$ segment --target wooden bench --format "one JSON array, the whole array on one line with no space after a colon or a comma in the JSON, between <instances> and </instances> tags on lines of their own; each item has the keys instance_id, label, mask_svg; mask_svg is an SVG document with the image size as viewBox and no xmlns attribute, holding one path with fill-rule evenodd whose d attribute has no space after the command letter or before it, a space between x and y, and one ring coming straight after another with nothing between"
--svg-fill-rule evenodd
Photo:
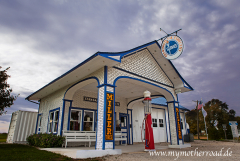
<instances>
[{"instance_id":1,"label":"wooden bench","mask_svg":"<svg viewBox=\"0 0 240 161\"><path fill-rule=\"evenodd\" d=\"M94 141L96 141L96 132L94 131L63 131L63 135L65 138L65 148L67 147L67 143L70 142L85 142L85 146L86 146L86 142L89 142L89 147L91 146L91 142ZM62 146L63 148L63 145Z\"/></svg>"},{"instance_id":2,"label":"wooden bench","mask_svg":"<svg viewBox=\"0 0 240 161\"><path fill-rule=\"evenodd\" d=\"M96 140L96 132L94 131L63 131L63 135L65 138L65 148L67 147L67 143L70 142L85 142L85 148L86 146L86 142L89 142L89 147L91 146L91 142L95 142ZM125 145L127 145L127 133L117 132L115 132L115 141L121 141L122 144L122 141L125 141ZM63 148L63 145L62 146Z\"/></svg>"},{"instance_id":3,"label":"wooden bench","mask_svg":"<svg viewBox=\"0 0 240 161\"><path fill-rule=\"evenodd\" d=\"M117 132L115 132L115 141L121 141L122 144L122 141L125 141L125 147L127 144L127 133Z\"/></svg>"}]
</instances>

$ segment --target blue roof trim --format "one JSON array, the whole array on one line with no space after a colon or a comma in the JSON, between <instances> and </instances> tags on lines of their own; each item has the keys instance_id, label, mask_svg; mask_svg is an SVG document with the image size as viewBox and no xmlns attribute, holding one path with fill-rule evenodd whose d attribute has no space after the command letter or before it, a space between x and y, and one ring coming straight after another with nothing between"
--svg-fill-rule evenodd
<instances>
[{"instance_id":1,"label":"blue roof trim","mask_svg":"<svg viewBox=\"0 0 240 161\"><path fill-rule=\"evenodd\" d=\"M140 49L144 48L155 43L156 43L158 42L154 40L154 41L148 43L137 47L126 51L118 52L98 52L99 55L104 57L107 58L108 58L115 61L120 62L121 62L121 59L125 56ZM117 56L121 57L118 59L120 60L112 58L111 56Z\"/></svg>"},{"instance_id":2,"label":"blue roof trim","mask_svg":"<svg viewBox=\"0 0 240 161\"><path fill-rule=\"evenodd\" d=\"M156 98L152 99L152 102L151 103L155 105L166 106L167 108L167 100L163 97L158 97L160 98ZM179 104L179 109L186 111L190 111L190 110L180 105Z\"/></svg>"},{"instance_id":3,"label":"blue roof trim","mask_svg":"<svg viewBox=\"0 0 240 161\"><path fill-rule=\"evenodd\" d=\"M178 74L180 78L183 82L183 85L185 83L187 86L184 85L185 88L187 88L191 90L194 90L182 77L178 71L175 67L170 60L168 60L169 62L175 70L177 74Z\"/></svg>"}]
</instances>

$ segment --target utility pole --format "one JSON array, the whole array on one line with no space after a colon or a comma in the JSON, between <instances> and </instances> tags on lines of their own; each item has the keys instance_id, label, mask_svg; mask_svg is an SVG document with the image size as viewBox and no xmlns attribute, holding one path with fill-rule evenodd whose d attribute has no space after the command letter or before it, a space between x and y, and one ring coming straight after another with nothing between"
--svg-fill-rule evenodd
<instances>
[{"instance_id":1,"label":"utility pole","mask_svg":"<svg viewBox=\"0 0 240 161\"><path fill-rule=\"evenodd\" d=\"M198 104L198 100L196 101L192 101L195 102L197 103L196 109L197 111L197 129L198 139L200 139L199 136L199 117Z\"/></svg>"}]
</instances>

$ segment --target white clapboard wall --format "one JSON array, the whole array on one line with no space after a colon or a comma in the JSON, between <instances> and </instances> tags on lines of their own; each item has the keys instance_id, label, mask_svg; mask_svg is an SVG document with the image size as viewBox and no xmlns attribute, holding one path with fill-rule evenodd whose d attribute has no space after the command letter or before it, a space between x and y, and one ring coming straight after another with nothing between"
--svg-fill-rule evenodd
<instances>
[{"instance_id":1,"label":"white clapboard wall","mask_svg":"<svg viewBox=\"0 0 240 161\"><path fill-rule=\"evenodd\" d=\"M35 133L37 117L38 113L36 112L24 111L20 111L20 110L12 113L11 122L10 122L8 134L6 143L15 143L26 142L26 138L30 135L34 133Z\"/></svg>"}]
</instances>

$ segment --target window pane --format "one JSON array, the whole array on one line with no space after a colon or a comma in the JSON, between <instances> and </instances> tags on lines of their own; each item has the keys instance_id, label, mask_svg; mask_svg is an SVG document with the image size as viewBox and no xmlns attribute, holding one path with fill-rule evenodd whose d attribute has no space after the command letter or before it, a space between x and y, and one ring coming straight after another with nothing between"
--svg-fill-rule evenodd
<instances>
[{"instance_id":1,"label":"window pane","mask_svg":"<svg viewBox=\"0 0 240 161\"><path fill-rule=\"evenodd\" d=\"M79 120L79 117L81 117L81 111L71 110L71 120Z\"/></svg>"},{"instance_id":2,"label":"window pane","mask_svg":"<svg viewBox=\"0 0 240 161\"><path fill-rule=\"evenodd\" d=\"M54 113L52 111L50 114L50 122L52 122Z\"/></svg>"},{"instance_id":3,"label":"window pane","mask_svg":"<svg viewBox=\"0 0 240 161\"><path fill-rule=\"evenodd\" d=\"M39 119L39 127L41 127L42 116L40 114Z\"/></svg>"},{"instance_id":4,"label":"window pane","mask_svg":"<svg viewBox=\"0 0 240 161\"><path fill-rule=\"evenodd\" d=\"M86 131L93 131L93 122L84 122L84 125L83 130Z\"/></svg>"},{"instance_id":5,"label":"window pane","mask_svg":"<svg viewBox=\"0 0 240 161\"><path fill-rule=\"evenodd\" d=\"M54 131L52 132L57 132L57 122L54 122Z\"/></svg>"},{"instance_id":6,"label":"window pane","mask_svg":"<svg viewBox=\"0 0 240 161\"><path fill-rule=\"evenodd\" d=\"M84 114L84 121L93 121L93 112L85 111Z\"/></svg>"},{"instance_id":7,"label":"window pane","mask_svg":"<svg viewBox=\"0 0 240 161\"><path fill-rule=\"evenodd\" d=\"M77 121L70 121L70 130L80 131L80 123Z\"/></svg>"},{"instance_id":8,"label":"window pane","mask_svg":"<svg viewBox=\"0 0 240 161\"><path fill-rule=\"evenodd\" d=\"M56 111L55 114L54 118L55 117L54 121L58 121L59 113L59 111Z\"/></svg>"},{"instance_id":9,"label":"window pane","mask_svg":"<svg viewBox=\"0 0 240 161\"><path fill-rule=\"evenodd\" d=\"M51 132L52 132L52 122L50 122L49 125L48 131Z\"/></svg>"},{"instance_id":10,"label":"window pane","mask_svg":"<svg viewBox=\"0 0 240 161\"><path fill-rule=\"evenodd\" d=\"M157 123L153 123L153 127L157 127Z\"/></svg>"}]
</instances>

